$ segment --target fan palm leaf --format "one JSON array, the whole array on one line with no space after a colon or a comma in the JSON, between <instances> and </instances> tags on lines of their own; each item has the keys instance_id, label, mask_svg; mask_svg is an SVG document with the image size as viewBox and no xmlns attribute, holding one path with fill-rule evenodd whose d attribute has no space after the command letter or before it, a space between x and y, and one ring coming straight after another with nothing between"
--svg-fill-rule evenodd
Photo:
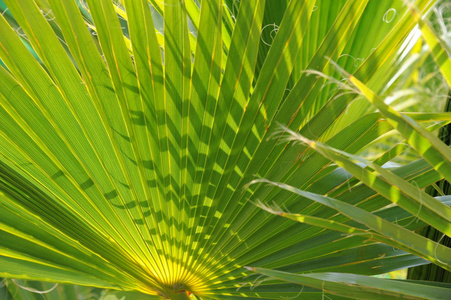
<instances>
[{"instance_id":1,"label":"fan palm leaf","mask_svg":"<svg viewBox=\"0 0 451 300\"><path fill-rule=\"evenodd\" d=\"M431 261L449 268L445 248L410 231L430 223L448 231L448 199L425 198L428 204L414 223L419 202L415 192L449 175L448 165L439 166L436 158L449 158L449 150L437 140L424 158L388 172L377 168L398 154L403 145L396 145L367 166L382 174L374 187L353 171L347 172L330 162L337 161L334 153L356 154L391 130L392 119L353 92L335 89L326 78L341 78L332 61L353 74L357 87L380 95L393 88L392 67L407 61L401 50L410 51L406 39L419 19L400 1L339 0L269 1L172 0L162 1L132 0L114 3L109 0L68 1L54 0L6 0L0 20L0 128L0 207L0 277L50 281L138 292L169 299L188 299L190 293L204 299L277 298L281 296L314 298L325 296L317 280L333 285L327 272L349 272L361 275L374 275ZM247 186L256 176L294 186L322 199L340 199L352 213L362 212L365 225L381 222L386 225L370 227L378 233L365 234L365 229L349 220L352 215L306 200L305 196L262 184ZM299 282L257 281L252 287L254 273L243 266L273 268L288 272L316 272L314 284L300 293ZM312 151L305 145L287 148L280 124L308 138L324 143L327 154ZM408 130L429 141L429 131L450 121L449 113L412 114L418 122L436 121L431 127L414 126ZM258 200L267 203L272 201L311 220L305 225L271 214L254 204ZM392 207L385 193L387 188L406 189L398 206ZM435 2L420 0L414 2L418 14L424 14ZM382 289L385 284L361 280L360 284ZM404 240L389 234L405 232ZM438 247L440 256L434 255L430 247ZM348 157L346 166L357 166ZM374 170L364 169L370 179ZM338 233L322 229L340 229Z\"/></svg>"}]
</instances>

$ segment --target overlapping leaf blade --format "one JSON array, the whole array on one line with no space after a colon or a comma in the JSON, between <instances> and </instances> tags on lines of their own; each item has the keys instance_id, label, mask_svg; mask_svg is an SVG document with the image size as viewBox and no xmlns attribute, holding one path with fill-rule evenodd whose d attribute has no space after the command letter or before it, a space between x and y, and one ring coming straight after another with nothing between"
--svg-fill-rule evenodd
<instances>
[{"instance_id":1,"label":"overlapping leaf blade","mask_svg":"<svg viewBox=\"0 0 451 300\"><path fill-rule=\"evenodd\" d=\"M270 270L255 268L256 272L275 278L316 288L331 294L353 299L379 299L382 297L385 299L398 299L402 298L421 299L447 299L449 290L449 287L437 287L428 285L424 283L416 284L413 282L407 282L391 281L386 279L374 278L351 274L331 273L303 274L292 274Z\"/></svg>"}]
</instances>

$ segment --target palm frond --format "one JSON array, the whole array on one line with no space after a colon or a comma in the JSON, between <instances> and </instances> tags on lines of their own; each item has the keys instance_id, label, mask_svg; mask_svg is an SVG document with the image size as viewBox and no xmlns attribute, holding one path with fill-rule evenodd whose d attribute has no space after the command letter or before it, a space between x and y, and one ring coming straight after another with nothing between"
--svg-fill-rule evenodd
<instances>
[{"instance_id":1,"label":"palm frond","mask_svg":"<svg viewBox=\"0 0 451 300\"><path fill-rule=\"evenodd\" d=\"M360 275L374 275L431 261L448 268L448 249L411 232L427 223L449 232L449 198L442 201L426 196L419 190L449 175L450 167L437 161L449 158L449 151L427 131L450 122L449 114L400 115L403 123L397 130L434 144L423 153L425 158L388 171L379 167L409 146L398 144L362 168L349 159L391 131L394 118L383 109L378 112L358 95L335 88L326 78L341 79L333 64L352 72L354 85L372 99L394 87L393 68L406 61L400 55L412 47L405 41L419 19L400 1L339 0L267 1L126 0L118 4L109 0L70 1L56 0L5 0L0 18L0 206L0 277L48 281L143 293L164 298L188 299L190 293L203 299L279 298L299 296L299 282L254 281L254 273L243 266L277 269L290 272L353 272ZM307 138L325 144L319 154L305 145L287 147L286 133L278 133L281 124ZM278 205L308 220L301 225L256 207L255 200ZM246 186L257 177L294 186L302 195L262 184ZM299 297L323 297L316 278L315 283L303 291ZM371 285L377 296L386 281L358 278L366 288ZM420 16L429 10L436 1L418 0L414 4ZM402 201L391 208L390 189L395 189ZM343 169L333 163L342 152L347 152ZM304 198L323 199L343 213ZM410 119L435 122L427 130ZM404 296L401 285L392 289L393 295ZM371 235L361 224L351 221L350 217L372 229ZM322 278L323 284L338 286ZM418 145L405 136L414 148Z\"/></svg>"}]
</instances>

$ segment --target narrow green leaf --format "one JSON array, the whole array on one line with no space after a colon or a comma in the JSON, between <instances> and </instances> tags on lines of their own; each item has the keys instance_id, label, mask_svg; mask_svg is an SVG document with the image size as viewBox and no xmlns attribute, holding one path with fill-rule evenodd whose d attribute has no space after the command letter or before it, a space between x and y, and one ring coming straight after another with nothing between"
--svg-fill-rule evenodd
<instances>
[{"instance_id":1,"label":"narrow green leaf","mask_svg":"<svg viewBox=\"0 0 451 300\"><path fill-rule=\"evenodd\" d=\"M375 239L387 244L391 245L420 256L437 264L446 269L451 269L451 251L450 249L416 234L400 226L394 224L364 210L339 200L309 192L300 190L282 183L277 183L262 179L252 181L251 183L264 182L297 194L304 197L327 206L338 211L344 215L366 226L371 230L366 232ZM335 226L339 226L333 223L328 226ZM319 223L318 220L311 220ZM339 229L345 229L343 226Z\"/></svg>"},{"instance_id":2,"label":"narrow green leaf","mask_svg":"<svg viewBox=\"0 0 451 300\"><path fill-rule=\"evenodd\" d=\"M442 40L428 22L422 19L422 18L413 6L410 3L409 7L417 22L422 33L423 37L429 46L429 48L432 53L433 57L446 81L449 87L451 87L451 49L447 46L446 42Z\"/></svg>"},{"instance_id":3,"label":"narrow green leaf","mask_svg":"<svg viewBox=\"0 0 451 300\"><path fill-rule=\"evenodd\" d=\"M427 285L423 283L405 282L364 276L351 274L337 273L296 274L289 273L259 268L249 268L258 273L277 279L317 288L325 292L354 299L403 299L407 298L412 299L448 299L449 295L449 288L436 287L431 285Z\"/></svg>"},{"instance_id":4,"label":"narrow green leaf","mask_svg":"<svg viewBox=\"0 0 451 300\"><path fill-rule=\"evenodd\" d=\"M368 100L370 102L378 108L381 113L394 128L399 131L410 145L436 169L440 173L448 180L451 180L451 150L437 137L433 134L429 132L419 125L413 120L407 116L401 114L386 104L366 85L353 76L349 75L349 79L355 86Z\"/></svg>"},{"instance_id":5,"label":"narrow green leaf","mask_svg":"<svg viewBox=\"0 0 451 300\"><path fill-rule=\"evenodd\" d=\"M394 174L376 164L370 162L357 156L348 154L325 145L310 140L291 132L293 138L305 143L310 147L336 163L348 171L367 185L385 197L424 221L428 222L449 236L451 235L451 208L438 201L423 191ZM349 158L356 160L374 169L380 176L352 162Z\"/></svg>"}]
</instances>

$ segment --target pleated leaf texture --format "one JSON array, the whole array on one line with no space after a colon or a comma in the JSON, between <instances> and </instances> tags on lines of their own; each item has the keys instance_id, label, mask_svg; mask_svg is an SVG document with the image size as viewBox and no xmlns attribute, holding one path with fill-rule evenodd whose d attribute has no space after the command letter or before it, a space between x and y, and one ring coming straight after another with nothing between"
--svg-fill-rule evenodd
<instances>
[{"instance_id":1,"label":"pleated leaf texture","mask_svg":"<svg viewBox=\"0 0 451 300\"><path fill-rule=\"evenodd\" d=\"M366 277L431 262L449 269L450 249L414 234L414 230L429 224L450 235L450 198L425 196L421 189L451 175L450 150L429 132L451 121L450 113L400 114L382 101L400 82L400 67L407 62L419 36L410 34L436 1L418 0L407 6L401 1L337 0L149 0L7 0L0 2L0 276L88 286L147 294L150 299L281 299L366 298L386 297L427 299L428 295L446 295L447 287L401 282ZM385 134L395 131L406 139L369 162L356 156ZM410 147L418 152L418 160L392 168L380 167Z\"/></svg>"}]
</instances>

